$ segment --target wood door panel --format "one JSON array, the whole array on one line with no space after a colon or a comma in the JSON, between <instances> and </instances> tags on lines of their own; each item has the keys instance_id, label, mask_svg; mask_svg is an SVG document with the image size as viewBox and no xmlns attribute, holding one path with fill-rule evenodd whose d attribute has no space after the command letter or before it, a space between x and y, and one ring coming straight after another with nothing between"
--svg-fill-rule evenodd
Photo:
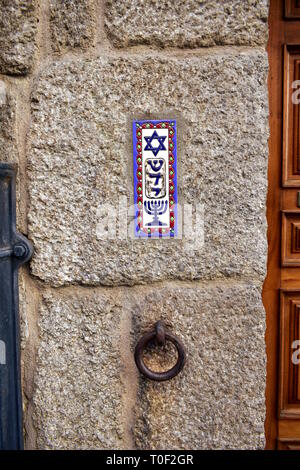
<instances>
[{"instance_id":1,"label":"wood door panel","mask_svg":"<svg viewBox=\"0 0 300 470\"><path fill-rule=\"evenodd\" d=\"M300 45L285 45L284 50L284 104L283 127L283 180L282 182L284 187L300 187L300 108L298 104L300 97L299 87L300 83Z\"/></svg>"},{"instance_id":2,"label":"wood door panel","mask_svg":"<svg viewBox=\"0 0 300 470\"><path fill-rule=\"evenodd\" d=\"M300 211L290 211L286 210L282 212L282 240L281 244L282 248L282 266L293 266L300 267Z\"/></svg>"},{"instance_id":3,"label":"wood door panel","mask_svg":"<svg viewBox=\"0 0 300 470\"><path fill-rule=\"evenodd\" d=\"M300 354L296 353L300 350L300 289L298 290L281 290L281 297L280 320L280 362L279 385L279 417L283 419L300 419Z\"/></svg>"},{"instance_id":4,"label":"wood door panel","mask_svg":"<svg viewBox=\"0 0 300 470\"><path fill-rule=\"evenodd\" d=\"M280 450L300 450L300 438L299 440L295 439L294 440L284 439L278 439L277 449Z\"/></svg>"},{"instance_id":5,"label":"wood door panel","mask_svg":"<svg viewBox=\"0 0 300 470\"><path fill-rule=\"evenodd\" d=\"M285 0L285 18L290 19L296 19L294 20L300 19L300 1L298 0Z\"/></svg>"}]
</instances>

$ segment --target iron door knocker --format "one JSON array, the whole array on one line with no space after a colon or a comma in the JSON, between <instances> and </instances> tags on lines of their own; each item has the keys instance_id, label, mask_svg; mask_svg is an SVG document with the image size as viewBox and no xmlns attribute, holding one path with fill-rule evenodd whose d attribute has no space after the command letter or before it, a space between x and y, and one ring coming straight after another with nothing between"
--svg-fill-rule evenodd
<instances>
[{"instance_id":1,"label":"iron door knocker","mask_svg":"<svg viewBox=\"0 0 300 470\"><path fill-rule=\"evenodd\" d=\"M165 381L173 378L183 369L185 361L185 350L183 345L179 339L165 328L163 321L159 321L154 325L154 329L144 334L137 344L135 350L135 361L138 368L141 373L150 380L159 381ZM165 341L169 341L173 343L177 350L178 356L176 364L169 370L162 372L157 372L153 371L146 366L143 359L143 354L148 344L155 339L159 346L165 346Z\"/></svg>"}]
</instances>

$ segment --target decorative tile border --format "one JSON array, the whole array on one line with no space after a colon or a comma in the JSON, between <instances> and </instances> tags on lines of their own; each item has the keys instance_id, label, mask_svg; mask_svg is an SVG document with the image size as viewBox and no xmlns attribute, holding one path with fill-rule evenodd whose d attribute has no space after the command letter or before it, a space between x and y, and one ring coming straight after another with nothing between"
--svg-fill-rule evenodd
<instances>
[{"instance_id":1,"label":"decorative tile border","mask_svg":"<svg viewBox=\"0 0 300 470\"><path fill-rule=\"evenodd\" d=\"M135 236L139 238L143 237L150 238L176 237L178 233L177 206L177 132L175 120L152 120L150 121L133 121L134 195L134 201L136 210L135 223Z\"/></svg>"}]
</instances>

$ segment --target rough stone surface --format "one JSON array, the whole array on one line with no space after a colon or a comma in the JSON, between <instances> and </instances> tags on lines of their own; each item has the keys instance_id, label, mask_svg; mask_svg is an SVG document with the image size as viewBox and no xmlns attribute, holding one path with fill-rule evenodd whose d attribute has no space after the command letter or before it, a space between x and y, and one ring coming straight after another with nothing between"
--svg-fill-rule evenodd
<instances>
[{"instance_id":1,"label":"rough stone surface","mask_svg":"<svg viewBox=\"0 0 300 470\"><path fill-rule=\"evenodd\" d=\"M87 291L83 288L48 291L43 297L39 321L40 341L35 382L34 405L34 422L38 438L37 446L41 449L115 449L124 447L124 431L131 421L134 445L138 449L257 449L264 448L265 388L265 345L264 341L265 319L261 298L261 285L250 282L221 281L223 283L165 283L154 286L139 286L126 289L100 289ZM184 370L170 382L156 383L145 380L135 369L133 358L134 347L139 337L159 319L163 319L168 328L182 340L188 353ZM146 355L147 364L156 371L166 369L176 360L173 348L166 347L162 355L161 349L149 349ZM121 322L132 320L131 350ZM128 368L134 367L136 384L128 376ZM136 403L132 419L128 403Z\"/></svg>"},{"instance_id":2,"label":"rough stone surface","mask_svg":"<svg viewBox=\"0 0 300 470\"><path fill-rule=\"evenodd\" d=\"M46 67L34 85L32 100L31 150L29 156L30 197L29 234L35 245L35 254L31 263L32 274L56 286L77 282L95 285L99 283L108 285L141 283L166 279L206 279L242 276L263 279L265 275L266 249L265 198L267 182L268 131L267 58L264 51L224 51L218 48L214 53L172 58L149 54L144 59L135 56L61 61ZM143 116L178 118L180 204L204 205L204 246L198 245L186 233L182 240L148 241L126 239L104 240L98 237L99 211L103 204L115 205L117 211L120 196L127 197L128 205L133 193L132 172L131 119ZM117 237L123 237L122 231L117 231ZM125 218L120 217L122 230Z\"/></svg>"},{"instance_id":3,"label":"rough stone surface","mask_svg":"<svg viewBox=\"0 0 300 470\"><path fill-rule=\"evenodd\" d=\"M40 338L34 399L34 421L38 438L37 446L41 449L117 449L122 447L123 432L122 417L122 399L123 387L121 377L120 331L121 305L116 294L112 295L103 291L98 294L79 292L69 295L45 294L39 320Z\"/></svg>"},{"instance_id":4,"label":"rough stone surface","mask_svg":"<svg viewBox=\"0 0 300 470\"><path fill-rule=\"evenodd\" d=\"M146 44L162 46L189 47L224 45L265 45L268 29L267 25L269 0L224 0L220 1L204 0L149 0L107 0L105 14L105 24L108 36L118 48L140 44Z\"/></svg>"},{"instance_id":5,"label":"rough stone surface","mask_svg":"<svg viewBox=\"0 0 300 470\"><path fill-rule=\"evenodd\" d=\"M94 33L93 31L95 19L95 12L93 2L88 0L50 0L50 23L52 39L52 46L55 51L61 51L66 48L77 48L75 47L85 48L92 42Z\"/></svg>"},{"instance_id":6,"label":"rough stone surface","mask_svg":"<svg viewBox=\"0 0 300 470\"><path fill-rule=\"evenodd\" d=\"M35 11L37 4L37 0L0 0L0 8L1 12L0 19L0 73L9 74L24 74L30 71L32 66L36 47L35 41L37 28L37 19L35 15Z\"/></svg>"},{"instance_id":7,"label":"rough stone surface","mask_svg":"<svg viewBox=\"0 0 300 470\"><path fill-rule=\"evenodd\" d=\"M16 103L15 98L11 95L5 82L0 79L0 162L17 162L16 139Z\"/></svg>"},{"instance_id":8,"label":"rough stone surface","mask_svg":"<svg viewBox=\"0 0 300 470\"><path fill-rule=\"evenodd\" d=\"M182 372L169 382L156 383L140 377L139 399L136 408L137 419L134 433L137 449L264 449L265 391L265 344L264 340L265 322L260 289L251 283L247 284L192 285L172 285L148 289L144 288L132 295L132 310L136 338L146 331L159 319L163 319L168 326L184 343L187 354L186 364ZM163 368L157 357L151 353L150 368L161 371ZM164 370L170 367L164 364Z\"/></svg>"}]
</instances>

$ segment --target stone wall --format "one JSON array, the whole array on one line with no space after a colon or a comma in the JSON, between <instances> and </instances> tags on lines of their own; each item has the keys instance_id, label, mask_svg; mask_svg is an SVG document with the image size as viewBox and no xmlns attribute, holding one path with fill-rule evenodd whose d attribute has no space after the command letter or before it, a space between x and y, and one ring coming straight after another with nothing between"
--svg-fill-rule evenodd
<instances>
[{"instance_id":1,"label":"stone wall","mask_svg":"<svg viewBox=\"0 0 300 470\"><path fill-rule=\"evenodd\" d=\"M4 14L1 21L0 84L0 160L18 162L18 226L35 245L35 253L29 267L21 272L22 364L26 447L44 449L173 449L255 449L264 447L265 383L265 313L260 296L265 275L267 249L265 211L268 146L267 54L266 56L268 0L177 0L52 0L0 1ZM131 124L134 118L177 118L179 151L179 203L203 207L204 244L197 246L185 232L179 240L135 241L126 237L127 225L119 223L115 240L97 237L98 207L107 203L118 206L120 200L130 204L133 194ZM139 336L161 317L187 348L187 364L180 375L168 383L152 383L138 375L132 355ZM152 356L152 367L166 367L160 354Z\"/></svg>"}]
</instances>

